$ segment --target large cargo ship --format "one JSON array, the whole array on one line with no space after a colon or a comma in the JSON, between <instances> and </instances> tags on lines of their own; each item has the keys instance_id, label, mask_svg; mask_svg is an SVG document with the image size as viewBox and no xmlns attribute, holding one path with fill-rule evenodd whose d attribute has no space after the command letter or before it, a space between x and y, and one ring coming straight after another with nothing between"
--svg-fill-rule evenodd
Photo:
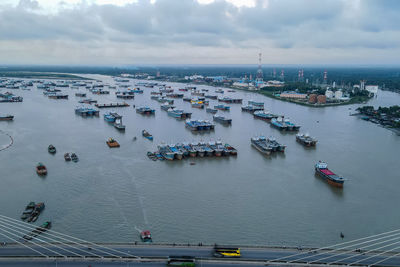
<instances>
[{"instance_id":1,"label":"large cargo ship","mask_svg":"<svg viewBox=\"0 0 400 267\"><path fill-rule=\"evenodd\" d=\"M324 179L330 184L337 187L342 188L344 183L344 178L337 175L328 169L328 164L322 161L320 161L315 165L315 169L316 173Z\"/></svg>"}]
</instances>

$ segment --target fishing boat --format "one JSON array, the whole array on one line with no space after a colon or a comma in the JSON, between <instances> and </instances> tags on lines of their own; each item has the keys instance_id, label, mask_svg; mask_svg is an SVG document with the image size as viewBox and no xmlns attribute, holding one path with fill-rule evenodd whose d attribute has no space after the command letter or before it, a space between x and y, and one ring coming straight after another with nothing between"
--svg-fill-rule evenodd
<instances>
[{"instance_id":1,"label":"fishing boat","mask_svg":"<svg viewBox=\"0 0 400 267\"><path fill-rule=\"evenodd\" d=\"M215 125L210 122L206 120L193 120L187 119L185 125L186 127L193 131L209 131L214 130L215 126Z\"/></svg>"},{"instance_id":2,"label":"fishing boat","mask_svg":"<svg viewBox=\"0 0 400 267\"><path fill-rule=\"evenodd\" d=\"M221 102L230 103L234 103L241 104L242 103L242 99L236 98L226 97L222 97L224 98L219 98L218 101Z\"/></svg>"},{"instance_id":3,"label":"fishing boat","mask_svg":"<svg viewBox=\"0 0 400 267\"><path fill-rule=\"evenodd\" d=\"M140 107L136 109L136 112L143 115L153 115L155 114L155 110L150 108L151 107Z\"/></svg>"},{"instance_id":4,"label":"fishing boat","mask_svg":"<svg viewBox=\"0 0 400 267\"><path fill-rule=\"evenodd\" d=\"M71 157L70 157L69 153L65 153L64 156L65 161L71 161Z\"/></svg>"},{"instance_id":5,"label":"fishing boat","mask_svg":"<svg viewBox=\"0 0 400 267\"><path fill-rule=\"evenodd\" d=\"M103 116L105 121L112 123L115 122L116 118L113 114L114 113L108 112L110 113L105 113Z\"/></svg>"},{"instance_id":6,"label":"fishing boat","mask_svg":"<svg viewBox=\"0 0 400 267\"><path fill-rule=\"evenodd\" d=\"M160 154L161 154L164 159L172 161L175 157L175 155L169 148L169 146L164 143L158 145L158 149Z\"/></svg>"},{"instance_id":7,"label":"fishing boat","mask_svg":"<svg viewBox=\"0 0 400 267\"><path fill-rule=\"evenodd\" d=\"M266 155L270 155L274 149L272 145L267 142L266 138L263 136L258 136L256 137L252 137L251 140L251 145L255 148L262 153Z\"/></svg>"},{"instance_id":8,"label":"fishing boat","mask_svg":"<svg viewBox=\"0 0 400 267\"><path fill-rule=\"evenodd\" d=\"M316 146L317 140L316 138L312 137L307 133L305 134L297 134L296 137L296 141L308 147L312 146Z\"/></svg>"},{"instance_id":9,"label":"fishing boat","mask_svg":"<svg viewBox=\"0 0 400 267\"><path fill-rule=\"evenodd\" d=\"M272 126L278 129L279 130L283 131L287 129L287 125L284 122L282 117L278 117L278 118L271 119L271 126Z\"/></svg>"},{"instance_id":10,"label":"fishing boat","mask_svg":"<svg viewBox=\"0 0 400 267\"><path fill-rule=\"evenodd\" d=\"M214 106L214 109L225 111L229 111L230 110L230 106L222 105L218 105Z\"/></svg>"},{"instance_id":11,"label":"fishing boat","mask_svg":"<svg viewBox=\"0 0 400 267\"><path fill-rule=\"evenodd\" d=\"M219 93L223 94L224 92L224 90L222 89L217 89L216 88L215 93Z\"/></svg>"},{"instance_id":12,"label":"fishing boat","mask_svg":"<svg viewBox=\"0 0 400 267\"><path fill-rule=\"evenodd\" d=\"M42 176L47 174L47 168L42 163L38 163L36 167L36 170L37 174Z\"/></svg>"},{"instance_id":13,"label":"fishing boat","mask_svg":"<svg viewBox=\"0 0 400 267\"><path fill-rule=\"evenodd\" d=\"M213 108L206 108L206 112L208 113L215 114L219 111L218 110Z\"/></svg>"},{"instance_id":14,"label":"fishing boat","mask_svg":"<svg viewBox=\"0 0 400 267\"><path fill-rule=\"evenodd\" d=\"M142 130L142 136L146 138L147 138L147 139L152 141L153 140L153 136L148 132L146 130Z\"/></svg>"},{"instance_id":15,"label":"fishing boat","mask_svg":"<svg viewBox=\"0 0 400 267\"><path fill-rule=\"evenodd\" d=\"M122 116L121 116L117 118L116 119L113 125L114 125L115 128L121 131L125 131L126 126L122 124Z\"/></svg>"},{"instance_id":16,"label":"fishing boat","mask_svg":"<svg viewBox=\"0 0 400 267\"><path fill-rule=\"evenodd\" d=\"M167 103L165 103L160 106L162 110L167 111L170 109L174 109L175 107L174 105Z\"/></svg>"},{"instance_id":17,"label":"fishing boat","mask_svg":"<svg viewBox=\"0 0 400 267\"><path fill-rule=\"evenodd\" d=\"M140 233L140 237L143 243L144 242L152 242L152 239L151 234L149 230L144 230L146 231L143 231Z\"/></svg>"},{"instance_id":18,"label":"fishing boat","mask_svg":"<svg viewBox=\"0 0 400 267\"><path fill-rule=\"evenodd\" d=\"M148 153L147 151L147 155L151 160L156 161L157 159L157 157L155 153L149 151Z\"/></svg>"},{"instance_id":19,"label":"fishing boat","mask_svg":"<svg viewBox=\"0 0 400 267\"><path fill-rule=\"evenodd\" d=\"M214 150L204 142L200 142L199 144L203 149L205 152L205 156L213 156L214 152Z\"/></svg>"},{"instance_id":20,"label":"fishing boat","mask_svg":"<svg viewBox=\"0 0 400 267\"><path fill-rule=\"evenodd\" d=\"M111 148L120 147L120 144L114 139L110 137L106 142L109 147Z\"/></svg>"},{"instance_id":21,"label":"fishing boat","mask_svg":"<svg viewBox=\"0 0 400 267\"><path fill-rule=\"evenodd\" d=\"M192 145L195 149L197 151L197 155L200 157L204 157L205 155L205 151L203 145L202 147L200 143L193 143Z\"/></svg>"},{"instance_id":22,"label":"fishing boat","mask_svg":"<svg viewBox=\"0 0 400 267\"><path fill-rule=\"evenodd\" d=\"M223 148L219 147L216 142L212 141L210 141L208 145L213 151L215 156L217 157L221 157L223 152Z\"/></svg>"},{"instance_id":23,"label":"fishing boat","mask_svg":"<svg viewBox=\"0 0 400 267\"><path fill-rule=\"evenodd\" d=\"M266 139L268 140L267 141L272 148L273 150L273 152L284 152L286 147L285 145L278 143L274 137L270 137Z\"/></svg>"},{"instance_id":24,"label":"fishing boat","mask_svg":"<svg viewBox=\"0 0 400 267\"><path fill-rule=\"evenodd\" d=\"M232 119L229 119L223 116L219 115L218 116L217 114L213 116L213 120L222 124L227 125L231 125L232 121Z\"/></svg>"},{"instance_id":25,"label":"fishing boat","mask_svg":"<svg viewBox=\"0 0 400 267\"><path fill-rule=\"evenodd\" d=\"M74 153L71 153L71 160L74 162L78 162L79 160L78 156Z\"/></svg>"},{"instance_id":26,"label":"fishing boat","mask_svg":"<svg viewBox=\"0 0 400 267\"><path fill-rule=\"evenodd\" d=\"M258 107L264 107L264 102L260 102L252 100L249 100L248 103L248 105L250 105Z\"/></svg>"},{"instance_id":27,"label":"fishing boat","mask_svg":"<svg viewBox=\"0 0 400 267\"><path fill-rule=\"evenodd\" d=\"M195 100L191 100L191 106L194 108L198 108L203 109L204 107L204 103L203 101Z\"/></svg>"},{"instance_id":28,"label":"fishing boat","mask_svg":"<svg viewBox=\"0 0 400 267\"><path fill-rule=\"evenodd\" d=\"M169 144L171 145L168 145L169 150L174 154L174 159L181 160L183 157L183 152L178 149L174 144Z\"/></svg>"},{"instance_id":29,"label":"fishing boat","mask_svg":"<svg viewBox=\"0 0 400 267\"><path fill-rule=\"evenodd\" d=\"M317 174L324 179L330 184L336 187L342 188L345 180L344 178L337 175L328 169L328 166L326 162L320 161L316 164L315 163L315 168L316 174Z\"/></svg>"},{"instance_id":30,"label":"fishing boat","mask_svg":"<svg viewBox=\"0 0 400 267\"><path fill-rule=\"evenodd\" d=\"M225 144L224 147L226 154L230 153L228 154L235 156L237 155L237 150L232 146L228 144Z\"/></svg>"},{"instance_id":31,"label":"fishing boat","mask_svg":"<svg viewBox=\"0 0 400 267\"><path fill-rule=\"evenodd\" d=\"M300 128L300 126L295 124L296 123L291 122L287 117L286 120L285 118L283 122L286 126L286 130L289 131L298 131Z\"/></svg>"},{"instance_id":32,"label":"fishing boat","mask_svg":"<svg viewBox=\"0 0 400 267\"><path fill-rule=\"evenodd\" d=\"M275 119L279 117L280 116L271 113L267 111L261 110L257 110L256 112L255 110L253 114L254 118L263 120L269 122L273 119Z\"/></svg>"},{"instance_id":33,"label":"fishing boat","mask_svg":"<svg viewBox=\"0 0 400 267\"><path fill-rule=\"evenodd\" d=\"M183 111L185 110L179 109L169 109L168 111L168 115L175 118L180 119L186 119L191 118L191 114L193 113L187 112Z\"/></svg>"},{"instance_id":34,"label":"fishing boat","mask_svg":"<svg viewBox=\"0 0 400 267\"><path fill-rule=\"evenodd\" d=\"M55 154L56 153L56 149L51 143L48 147L48 152L52 154Z\"/></svg>"},{"instance_id":35,"label":"fishing boat","mask_svg":"<svg viewBox=\"0 0 400 267\"><path fill-rule=\"evenodd\" d=\"M264 110L264 107L262 106L244 105L246 106L242 106L241 109L241 110L245 112L254 113L255 111L259 111Z\"/></svg>"},{"instance_id":36,"label":"fishing boat","mask_svg":"<svg viewBox=\"0 0 400 267\"><path fill-rule=\"evenodd\" d=\"M0 115L0 121L11 121L15 118L14 117L13 115Z\"/></svg>"}]
</instances>

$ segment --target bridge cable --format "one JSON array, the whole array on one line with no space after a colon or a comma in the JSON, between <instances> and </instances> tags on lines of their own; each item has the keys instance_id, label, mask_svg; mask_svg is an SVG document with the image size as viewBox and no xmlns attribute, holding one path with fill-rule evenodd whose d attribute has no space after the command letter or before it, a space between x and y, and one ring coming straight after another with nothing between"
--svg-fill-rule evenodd
<instances>
[{"instance_id":1,"label":"bridge cable","mask_svg":"<svg viewBox=\"0 0 400 267\"><path fill-rule=\"evenodd\" d=\"M45 257L49 257L48 256L37 250L21 242L6 235L2 233L0 233L0 235L4 236L9 239L25 247L27 247L27 248L32 250Z\"/></svg>"}]
</instances>

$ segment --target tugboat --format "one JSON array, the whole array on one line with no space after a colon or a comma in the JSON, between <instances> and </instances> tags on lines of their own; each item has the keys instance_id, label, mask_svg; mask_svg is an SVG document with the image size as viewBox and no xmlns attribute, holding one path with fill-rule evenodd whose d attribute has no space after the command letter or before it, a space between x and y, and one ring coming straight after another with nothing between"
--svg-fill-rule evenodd
<instances>
[{"instance_id":1,"label":"tugboat","mask_svg":"<svg viewBox=\"0 0 400 267\"><path fill-rule=\"evenodd\" d=\"M324 179L330 184L336 187L343 188L344 180L346 180L342 177L340 177L328 169L328 164L322 161L319 161L316 165L315 163L315 168L316 174L317 174Z\"/></svg>"},{"instance_id":2,"label":"tugboat","mask_svg":"<svg viewBox=\"0 0 400 267\"><path fill-rule=\"evenodd\" d=\"M43 176L47 174L47 168L42 163L38 163L36 167L36 171L38 175Z\"/></svg>"},{"instance_id":3,"label":"tugboat","mask_svg":"<svg viewBox=\"0 0 400 267\"><path fill-rule=\"evenodd\" d=\"M144 242L152 242L152 239L150 231L146 230L144 232L143 230L140 234L140 237L143 243Z\"/></svg>"},{"instance_id":4,"label":"tugboat","mask_svg":"<svg viewBox=\"0 0 400 267\"><path fill-rule=\"evenodd\" d=\"M142 136L146 138L147 138L147 139L152 141L153 140L153 136L148 132L146 130L142 130Z\"/></svg>"},{"instance_id":5,"label":"tugboat","mask_svg":"<svg viewBox=\"0 0 400 267\"><path fill-rule=\"evenodd\" d=\"M52 154L55 154L56 153L56 149L51 143L48 147L48 152Z\"/></svg>"},{"instance_id":6,"label":"tugboat","mask_svg":"<svg viewBox=\"0 0 400 267\"><path fill-rule=\"evenodd\" d=\"M0 121L10 121L14 119L14 116L12 115L1 115L0 117Z\"/></svg>"},{"instance_id":7,"label":"tugboat","mask_svg":"<svg viewBox=\"0 0 400 267\"><path fill-rule=\"evenodd\" d=\"M71 153L71 160L74 162L78 162L79 161L78 157L75 153Z\"/></svg>"},{"instance_id":8,"label":"tugboat","mask_svg":"<svg viewBox=\"0 0 400 267\"><path fill-rule=\"evenodd\" d=\"M317 140L309 135L308 133L304 134L297 134L296 137L296 141L308 147L312 146L316 146Z\"/></svg>"},{"instance_id":9,"label":"tugboat","mask_svg":"<svg viewBox=\"0 0 400 267\"><path fill-rule=\"evenodd\" d=\"M64 156L65 161L71 161L71 157L70 157L69 153L65 153Z\"/></svg>"},{"instance_id":10,"label":"tugboat","mask_svg":"<svg viewBox=\"0 0 400 267\"><path fill-rule=\"evenodd\" d=\"M120 147L120 144L114 139L110 137L106 142L109 147L111 148Z\"/></svg>"}]
</instances>

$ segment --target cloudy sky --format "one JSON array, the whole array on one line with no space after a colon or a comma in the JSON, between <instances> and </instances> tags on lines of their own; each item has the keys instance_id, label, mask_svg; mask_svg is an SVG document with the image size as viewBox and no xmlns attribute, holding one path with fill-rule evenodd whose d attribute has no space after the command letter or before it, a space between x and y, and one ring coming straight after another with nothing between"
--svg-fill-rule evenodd
<instances>
[{"instance_id":1,"label":"cloudy sky","mask_svg":"<svg viewBox=\"0 0 400 267\"><path fill-rule=\"evenodd\" d=\"M0 64L82 64L86 65L163 64L253 64L257 62L257 55L261 50L264 64L400 64L400 0L62 0L0 0Z\"/></svg>"}]
</instances>

